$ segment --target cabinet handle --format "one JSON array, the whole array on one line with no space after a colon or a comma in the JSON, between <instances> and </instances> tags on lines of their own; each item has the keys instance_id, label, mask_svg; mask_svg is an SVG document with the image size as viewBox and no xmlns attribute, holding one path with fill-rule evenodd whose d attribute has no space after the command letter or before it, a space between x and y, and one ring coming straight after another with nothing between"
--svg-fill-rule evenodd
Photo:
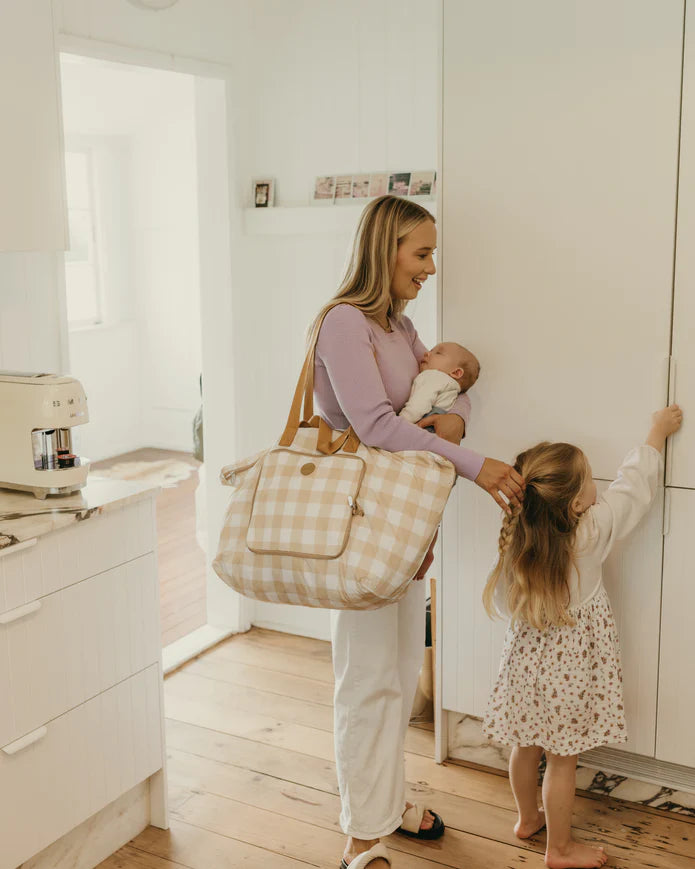
<instances>
[{"instance_id":1,"label":"cabinet handle","mask_svg":"<svg viewBox=\"0 0 695 869\"><path fill-rule=\"evenodd\" d=\"M12 554L19 552L19 551L33 547L37 542L37 538L32 538L0 549L0 558Z\"/></svg>"},{"instance_id":2,"label":"cabinet handle","mask_svg":"<svg viewBox=\"0 0 695 869\"><path fill-rule=\"evenodd\" d=\"M664 501L664 509L662 529L662 534L665 538L670 533L671 513L671 491L667 489L665 492Z\"/></svg>"},{"instance_id":3,"label":"cabinet handle","mask_svg":"<svg viewBox=\"0 0 695 869\"><path fill-rule=\"evenodd\" d=\"M47 733L47 726L42 726L36 730L7 745L2 748L3 752L8 755L14 755L26 748L42 739Z\"/></svg>"},{"instance_id":4,"label":"cabinet handle","mask_svg":"<svg viewBox=\"0 0 695 869\"><path fill-rule=\"evenodd\" d=\"M41 607L41 600L37 600L30 603L10 611L3 613L0 617L0 625L6 625L16 621L39 610Z\"/></svg>"},{"instance_id":5,"label":"cabinet handle","mask_svg":"<svg viewBox=\"0 0 695 869\"><path fill-rule=\"evenodd\" d=\"M676 403L676 378L677 370L675 356L669 357L669 375L668 398L668 405ZM672 439L668 439L666 445L665 474L665 480L667 486L671 485L673 474L673 444Z\"/></svg>"}]
</instances>

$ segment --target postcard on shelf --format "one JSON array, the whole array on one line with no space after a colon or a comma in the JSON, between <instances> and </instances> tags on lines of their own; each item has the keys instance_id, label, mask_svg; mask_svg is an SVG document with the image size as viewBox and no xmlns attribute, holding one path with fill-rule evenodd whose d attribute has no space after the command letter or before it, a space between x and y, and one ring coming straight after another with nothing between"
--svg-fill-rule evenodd
<instances>
[{"instance_id":1,"label":"postcard on shelf","mask_svg":"<svg viewBox=\"0 0 695 869\"><path fill-rule=\"evenodd\" d=\"M272 207L274 204L275 188L275 182L273 178L253 179L253 203L256 208L265 207Z\"/></svg>"},{"instance_id":2,"label":"postcard on shelf","mask_svg":"<svg viewBox=\"0 0 695 869\"><path fill-rule=\"evenodd\" d=\"M368 198L370 194L369 192L370 174L359 174L352 177L352 199L364 199Z\"/></svg>"},{"instance_id":3,"label":"postcard on shelf","mask_svg":"<svg viewBox=\"0 0 695 869\"><path fill-rule=\"evenodd\" d=\"M428 171L420 171L411 173L409 192L409 196L414 196L433 197L434 193L436 174L434 170Z\"/></svg>"},{"instance_id":4,"label":"postcard on shelf","mask_svg":"<svg viewBox=\"0 0 695 869\"><path fill-rule=\"evenodd\" d=\"M386 171L382 173L370 173L369 192L369 197L376 197L384 195L388 192L389 175Z\"/></svg>"},{"instance_id":5,"label":"postcard on shelf","mask_svg":"<svg viewBox=\"0 0 695 869\"><path fill-rule=\"evenodd\" d=\"M313 197L314 204L332 204L336 193L336 175L330 176L316 176Z\"/></svg>"},{"instance_id":6,"label":"postcard on shelf","mask_svg":"<svg viewBox=\"0 0 695 869\"><path fill-rule=\"evenodd\" d=\"M388 193L397 196L404 196L408 195L410 183L411 173L409 172L402 172L398 173L390 173L389 180Z\"/></svg>"},{"instance_id":7,"label":"postcard on shelf","mask_svg":"<svg viewBox=\"0 0 695 869\"><path fill-rule=\"evenodd\" d=\"M352 175L337 175L336 180L335 201L343 203L350 202L352 198Z\"/></svg>"}]
</instances>

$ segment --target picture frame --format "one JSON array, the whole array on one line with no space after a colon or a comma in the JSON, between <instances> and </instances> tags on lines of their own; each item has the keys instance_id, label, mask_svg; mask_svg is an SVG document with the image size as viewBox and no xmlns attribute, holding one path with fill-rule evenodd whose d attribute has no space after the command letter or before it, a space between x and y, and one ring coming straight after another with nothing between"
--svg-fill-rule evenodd
<instances>
[{"instance_id":1,"label":"picture frame","mask_svg":"<svg viewBox=\"0 0 695 869\"><path fill-rule=\"evenodd\" d=\"M407 196L410 188L411 172L394 172L389 175L388 193L395 196Z\"/></svg>"},{"instance_id":2,"label":"picture frame","mask_svg":"<svg viewBox=\"0 0 695 869\"><path fill-rule=\"evenodd\" d=\"M336 175L330 175L328 176L316 176L314 185L313 196L313 200L314 204L328 205L333 204L336 190Z\"/></svg>"},{"instance_id":3,"label":"picture frame","mask_svg":"<svg viewBox=\"0 0 695 869\"><path fill-rule=\"evenodd\" d=\"M350 174L348 175L340 175L336 176L336 181L335 202L337 203L346 204L351 202L352 198L352 180L353 176Z\"/></svg>"},{"instance_id":4,"label":"picture frame","mask_svg":"<svg viewBox=\"0 0 695 869\"><path fill-rule=\"evenodd\" d=\"M375 198L387 194L388 190L389 174L388 172L376 172L370 173L369 192L369 198Z\"/></svg>"},{"instance_id":5,"label":"picture frame","mask_svg":"<svg viewBox=\"0 0 695 869\"><path fill-rule=\"evenodd\" d=\"M252 196L253 206L257 208L274 206L275 190L275 179L271 178L253 178Z\"/></svg>"},{"instance_id":6,"label":"picture frame","mask_svg":"<svg viewBox=\"0 0 695 869\"><path fill-rule=\"evenodd\" d=\"M370 176L369 174L358 174L352 176L352 199L365 199L369 198Z\"/></svg>"},{"instance_id":7,"label":"picture frame","mask_svg":"<svg viewBox=\"0 0 695 869\"><path fill-rule=\"evenodd\" d=\"M411 173L409 189L409 196L414 197L433 198L435 187L436 174L434 170L429 170L425 171L417 171Z\"/></svg>"}]
</instances>

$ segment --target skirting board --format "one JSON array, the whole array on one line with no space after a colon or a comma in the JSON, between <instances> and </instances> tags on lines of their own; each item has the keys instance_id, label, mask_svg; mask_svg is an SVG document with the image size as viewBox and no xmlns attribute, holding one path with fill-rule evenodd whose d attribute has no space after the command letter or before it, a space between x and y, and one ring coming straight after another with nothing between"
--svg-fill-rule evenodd
<instances>
[{"instance_id":1,"label":"skirting board","mask_svg":"<svg viewBox=\"0 0 695 869\"><path fill-rule=\"evenodd\" d=\"M64 836L24 863L17 869L92 869L144 830L150 821L149 779L127 792Z\"/></svg>"},{"instance_id":2,"label":"skirting board","mask_svg":"<svg viewBox=\"0 0 695 869\"><path fill-rule=\"evenodd\" d=\"M580 755L577 779L577 789L598 793L668 811L695 817L695 770L684 766L664 762L612 748L602 748ZM463 714L444 711L442 718L446 722L448 758L506 771L508 767L509 749L492 743L482 734L481 719Z\"/></svg>"}]
</instances>

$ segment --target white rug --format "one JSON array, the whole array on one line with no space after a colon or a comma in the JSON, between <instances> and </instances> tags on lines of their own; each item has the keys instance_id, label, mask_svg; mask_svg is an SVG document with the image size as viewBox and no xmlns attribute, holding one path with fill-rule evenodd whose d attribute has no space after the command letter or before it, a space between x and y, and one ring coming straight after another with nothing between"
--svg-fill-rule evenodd
<instances>
[{"instance_id":1,"label":"white rug","mask_svg":"<svg viewBox=\"0 0 695 869\"><path fill-rule=\"evenodd\" d=\"M166 488L174 487L180 482L186 479L197 469L193 466L183 461L171 459L166 459L157 461L121 462L107 469L94 469L95 476L105 477L124 480L135 480Z\"/></svg>"}]
</instances>

